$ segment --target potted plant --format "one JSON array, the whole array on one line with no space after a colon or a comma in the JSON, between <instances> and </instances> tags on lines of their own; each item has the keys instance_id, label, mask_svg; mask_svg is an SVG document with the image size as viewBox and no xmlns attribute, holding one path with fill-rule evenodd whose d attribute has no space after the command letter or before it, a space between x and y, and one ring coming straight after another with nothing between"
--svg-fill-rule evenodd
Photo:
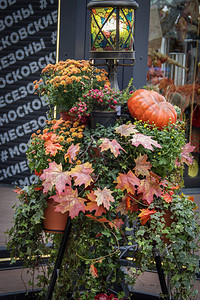
<instances>
[{"instance_id":1,"label":"potted plant","mask_svg":"<svg viewBox=\"0 0 200 300\"><path fill-rule=\"evenodd\" d=\"M46 99L51 106L56 106L59 112L69 112L70 109L79 98L86 92L92 88L104 87L104 85L110 85L107 76L107 72L103 69L98 69L90 65L89 61L83 60L77 60L69 59L65 61L60 61L55 64L48 64L42 71L40 80L34 82L35 86L36 93L44 99Z\"/></svg>"},{"instance_id":2,"label":"potted plant","mask_svg":"<svg viewBox=\"0 0 200 300\"><path fill-rule=\"evenodd\" d=\"M12 258L19 257L24 261L29 268L37 269L41 254L49 253L49 264L45 273L38 276L38 284L41 289L41 297L45 294L52 268L52 264L56 258L62 235L45 233L42 226L43 214L49 198L56 202L55 211L63 213L68 212L72 220L72 227L68 241L66 251L55 287L54 298L59 299L63 296L72 295L74 299L95 299L100 292L109 296L114 289L116 298L122 299L126 296L119 287L122 282L133 283L139 273L131 264L127 268L129 276L125 275L120 265L121 247L134 244L138 245L136 260L142 272L152 266L154 246L162 256L164 270L171 275L171 293L175 299L188 299L191 292L195 271L198 266L198 260L194 253L198 246L198 240L199 230L195 216L195 204L187 197L181 194L180 190L183 185L182 176L184 165L192 163L191 152L194 148L185 142L184 122L180 118L159 127L146 121L134 119L128 121L119 119L114 125L106 127L98 124L94 129L77 122L58 120L49 120L42 132L38 131L32 135L27 153L30 169L38 175L38 179L32 186L18 190L20 203L16 210L13 226L8 233L10 238L8 245ZM166 212L170 212L171 222L165 223ZM51 241L51 247L45 247L49 237ZM128 234L131 229L131 233L134 227L134 234Z\"/></svg>"},{"instance_id":3,"label":"potted plant","mask_svg":"<svg viewBox=\"0 0 200 300\"><path fill-rule=\"evenodd\" d=\"M116 120L117 114L116 110L124 98L124 93L121 91L115 91L109 87L103 87L105 88L92 89L82 95L79 102L76 103L75 106L70 109L70 113L73 115L78 115L79 119L84 122L86 118L90 116L91 128L95 128L98 123L105 126L114 125Z\"/></svg>"}]
</instances>

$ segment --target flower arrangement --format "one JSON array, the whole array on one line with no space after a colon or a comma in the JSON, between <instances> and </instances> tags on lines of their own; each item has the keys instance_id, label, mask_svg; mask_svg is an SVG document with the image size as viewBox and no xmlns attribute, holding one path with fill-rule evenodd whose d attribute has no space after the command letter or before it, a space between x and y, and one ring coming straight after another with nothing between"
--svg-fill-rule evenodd
<instances>
[{"instance_id":1,"label":"flower arrangement","mask_svg":"<svg viewBox=\"0 0 200 300\"><path fill-rule=\"evenodd\" d=\"M52 269L52 263L56 258L57 249L61 239L58 234L50 235L53 245L49 250L45 244L48 234L44 237L42 230L43 213L48 198L53 199L57 204L55 210L63 213L67 210L72 220L72 227L67 247L66 256L63 261L58 280L54 293L56 299L71 292L75 299L95 299L97 293L104 293L108 295L113 282L120 283L124 278L124 274L120 269L120 246L138 244L138 263L142 271L152 267L154 246L161 253L167 249L163 259L163 264L165 271L170 273L172 291L174 299L188 299L198 264L198 260L194 253L197 246L197 239L199 232L198 226L195 220L195 203L180 192L181 175L185 163L192 164L192 158L190 153L193 149L190 145L185 143L184 130L184 123L179 120L174 124L167 125L161 130L155 126L137 120L133 123L129 121L125 123L119 120L115 126L105 127L99 126L94 130L77 122L60 120L49 120L43 132L33 133L27 155L30 169L38 175L38 179L33 185L18 190L20 205L16 208L15 225L9 231L10 239L8 246L11 250L11 256L23 258L26 266L37 266L40 260L41 254L50 254L49 275ZM39 278L40 288L43 283L42 293L45 293L48 282L45 271ZM165 211L170 211L171 224L165 225ZM134 266L128 266L133 274L132 282L136 279L138 273ZM136 221L135 235L127 233ZM117 298L121 299L126 296L118 291ZM129 222L129 229L124 225Z\"/></svg>"},{"instance_id":2,"label":"flower arrangement","mask_svg":"<svg viewBox=\"0 0 200 300\"><path fill-rule=\"evenodd\" d=\"M107 72L103 69L98 69L90 65L89 61L83 60L73 60L69 59L65 61L60 61L54 65L52 64L47 65L42 71L40 80L34 82L36 92L42 97L48 100L49 104L53 105L57 107L59 111L68 111L78 99L80 97L89 90L93 88L95 89L101 87L108 86L109 82L107 76Z\"/></svg>"},{"instance_id":3,"label":"flower arrangement","mask_svg":"<svg viewBox=\"0 0 200 300\"><path fill-rule=\"evenodd\" d=\"M124 98L124 93L121 91L115 91L110 88L110 87L105 86L104 88L100 89L92 89L85 93L80 97L78 102L76 102L74 107L72 107L69 111L71 115L75 116L84 123L86 119L87 118L88 118L91 112L96 111L115 111L118 105L119 106L120 105Z\"/></svg>"}]
</instances>

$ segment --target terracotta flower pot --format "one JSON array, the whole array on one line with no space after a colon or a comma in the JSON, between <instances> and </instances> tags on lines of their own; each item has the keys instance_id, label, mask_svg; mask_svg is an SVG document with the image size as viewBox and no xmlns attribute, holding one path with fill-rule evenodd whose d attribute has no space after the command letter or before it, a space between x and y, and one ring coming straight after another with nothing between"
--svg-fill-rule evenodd
<instances>
[{"instance_id":1,"label":"terracotta flower pot","mask_svg":"<svg viewBox=\"0 0 200 300\"><path fill-rule=\"evenodd\" d=\"M54 233L63 233L65 229L67 221L69 214L69 212L65 212L63 215L61 212L55 212L55 208L56 204L54 200L52 199L50 199L46 202L48 202L48 205L44 212L44 216L45 218L43 221L43 228L45 232Z\"/></svg>"},{"instance_id":2,"label":"terracotta flower pot","mask_svg":"<svg viewBox=\"0 0 200 300\"><path fill-rule=\"evenodd\" d=\"M173 222L177 222L172 218L171 219L172 213L170 210L166 210L165 215L164 213L163 218L165 219L164 223L165 225L164 229L166 227L170 227ZM166 237L166 234L164 234L161 239L166 243L168 244L171 243L170 239Z\"/></svg>"},{"instance_id":3,"label":"terracotta flower pot","mask_svg":"<svg viewBox=\"0 0 200 300\"><path fill-rule=\"evenodd\" d=\"M69 114L70 113L66 111L62 111L61 113L60 111L60 117L65 121L74 121L78 119L76 117Z\"/></svg>"}]
</instances>

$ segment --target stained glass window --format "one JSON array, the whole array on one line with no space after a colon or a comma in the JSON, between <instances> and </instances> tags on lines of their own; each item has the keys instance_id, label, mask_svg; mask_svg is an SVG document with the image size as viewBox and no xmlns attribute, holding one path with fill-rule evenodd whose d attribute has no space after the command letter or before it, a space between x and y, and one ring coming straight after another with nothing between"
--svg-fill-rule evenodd
<instances>
[{"instance_id":1,"label":"stained glass window","mask_svg":"<svg viewBox=\"0 0 200 300\"><path fill-rule=\"evenodd\" d=\"M96 8L92 9L91 16L91 47L92 51L133 51L133 42L134 20L134 10L125 8Z\"/></svg>"}]
</instances>

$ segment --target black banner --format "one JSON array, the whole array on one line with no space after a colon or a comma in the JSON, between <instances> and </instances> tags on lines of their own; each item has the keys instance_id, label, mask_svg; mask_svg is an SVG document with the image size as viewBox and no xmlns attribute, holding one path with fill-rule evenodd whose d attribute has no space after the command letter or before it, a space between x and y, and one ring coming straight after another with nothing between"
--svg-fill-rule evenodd
<instances>
[{"instance_id":1,"label":"black banner","mask_svg":"<svg viewBox=\"0 0 200 300\"><path fill-rule=\"evenodd\" d=\"M0 162L1 166L0 171L0 183L10 184L20 186L31 184L35 178L35 174L30 174L26 158L26 152L31 134L44 127L46 119L46 102L39 99L38 95L34 94L34 86L33 82L40 77L41 70L49 63L55 64L56 57L57 10L57 0L28 1L26 0L0 0Z\"/></svg>"}]
</instances>

